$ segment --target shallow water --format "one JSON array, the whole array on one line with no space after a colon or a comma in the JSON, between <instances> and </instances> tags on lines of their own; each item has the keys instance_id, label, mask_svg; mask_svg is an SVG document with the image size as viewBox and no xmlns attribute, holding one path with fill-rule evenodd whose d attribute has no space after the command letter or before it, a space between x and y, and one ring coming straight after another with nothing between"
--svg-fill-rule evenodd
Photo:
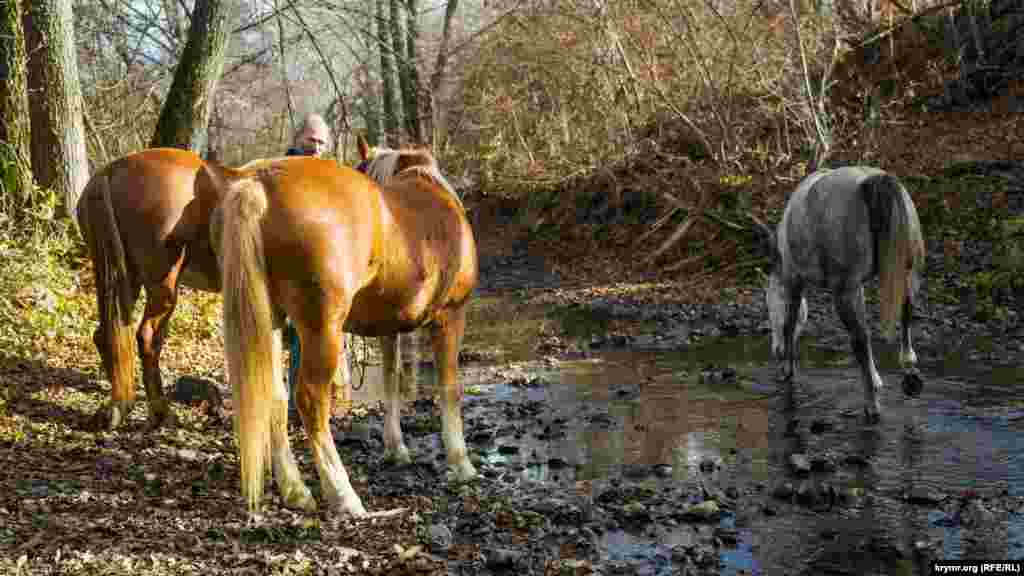
<instances>
[{"instance_id":1,"label":"shallow water","mask_svg":"<svg viewBox=\"0 0 1024 576\"><path fill-rule=\"evenodd\" d=\"M1024 375L1022 367L986 367L954 353L922 369L926 386L920 399L904 399L892 353L881 353L880 367L885 383L882 424L866 428L857 417L864 402L857 368L846 351L803 345L804 362L798 378L798 435L791 437L768 359L766 338L722 339L680 352L606 352L556 364L528 363L517 370L545 384L526 388L509 384L488 366L469 366L462 372L466 388L479 393L467 396L465 414L469 428L492 428L494 439L480 447L485 462L503 469L509 480L524 479L562 483L620 477L656 488L696 476L718 486L750 490L759 483L768 490L782 479L801 482L787 467L791 453L857 455L871 464L865 468L840 465L834 472L811 475L811 482L825 481L836 487L861 487L868 496L861 505L818 512L776 500L769 503L778 514L738 509L722 518L721 525L738 529L739 544L719 551L725 574L828 573L917 573L921 568L910 552L917 543L929 543L937 558L1024 559L1024 516L1013 511L1005 525L988 526L984 534L953 521L947 504L909 504L905 494L927 492L953 497L968 489L987 495L1024 496L1024 406L1024 392L1013 387ZM671 574L671 548L679 534L661 528L655 536L643 536L616 530L604 533L598 545L606 559L641 574ZM536 411L518 423L505 420L499 410L509 405L532 405ZM816 435L807 429L816 420L831 427ZM734 379L719 381L724 368L735 370ZM430 369L420 375L421 384L430 385Z\"/></svg>"}]
</instances>

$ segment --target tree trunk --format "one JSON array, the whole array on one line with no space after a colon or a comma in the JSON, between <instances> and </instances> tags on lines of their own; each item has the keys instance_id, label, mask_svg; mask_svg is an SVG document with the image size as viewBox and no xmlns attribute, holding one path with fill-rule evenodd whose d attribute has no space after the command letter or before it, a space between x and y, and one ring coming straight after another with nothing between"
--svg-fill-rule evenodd
<instances>
[{"instance_id":1,"label":"tree trunk","mask_svg":"<svg viewBox=\"0 0 1024 576\"><path fill-rule=\"evenodd\" d=\"M207 128L212 99L223 67L229 31L229 23L238 7L237 3L230 0L196 0L187 41L179 62L150 147L182 147L189 148L202 155L207 145Z\"/></svg>"},{"instance_id":2,"label":"tree trunk","mask_svg":"<svg viewBox=\"0 0 1024 576\"><path fill-rule=\"evenodd\" d=\"M29 111L26 84L26 59L24 39L22 33L22 9L21 0L0 0L0 90L0 188L0 214L19 219L28 205L32 188L32 178L29 159L30 134L28 121Z\"/></svg>"},{"instance_id":3,"label":"tree trunk","mask_svg":"<svg viewBox=\"0 0 1024 576\"><path fill-rule=\"evenodd\" d=\"M24 17L26 42L29 52L29 69L28 78L31 112L31 159L33 171L39 184L58 193L63 200L63 216L74 215L79 195L89 180L89 166L83 121L83 99L79 80L72 14L72 0L32 0Z\"/></svg>"},{"instance_id":4,"label":"tree trunk","mask_svg":"<svg viewBox=\"0 0 1024 576\"><path fill-rule=\"evenodd\" d=\"M438 49L437 57L430 82L430 94L426 103L427 109L425 116L431 120L431 135L432 147L436 150L440 143L440 136L445 130L445 122L446 112L439 104L440 89L444 79L448 57L448 47L451 35L451 24L458 7L458 0L448 0L443 23L441 43Z\"/></svg>"},{"instance_id":5,"label":"tree trunk","mask_svg":"<svg viewBox=\"0 0 1024 576\"><path fill-rule=\"evenodd\" d=\"M395 77L393 56L390 44L390 26L385 15L385 4L390 0L377 0L377 24L381 64L382 92L384 123L384 132L381 143L387 145L389 140L398 137L399 127L399 120L398 109L396 105L394 81Z\"/></svg>"},{"instance_id":6,"label":"tree trunk","mask_svg":"<svg viewBox=\"0 0 1024 576\"><path fill-rule=\"evenodd\" d=\"M400 125L407 130L409 116L416 112L407 108L409 100L408 96L410 89L408 85L409 80L407 69L405 42L406 38L403 32L403 19L404 8L401 0L390 0L391 28L391 36L399 89L398 100L401 111Z\"/></svg>"},{"instance_id":7,"label":"tree trunk","mask_svg":"<svg viewBox=\"0 0 1024 576\"><path fill-rule=\"evenodd\" d=\"M420 119L419 94L420 85L417 64L417 47L419 31L418 20L418 0L407 0L407 36L405 62L404 68L407 78L407 87L403 87L406 127L411 140L418 144L424 144L425 140Z\"/></svg>"}]
</instances>

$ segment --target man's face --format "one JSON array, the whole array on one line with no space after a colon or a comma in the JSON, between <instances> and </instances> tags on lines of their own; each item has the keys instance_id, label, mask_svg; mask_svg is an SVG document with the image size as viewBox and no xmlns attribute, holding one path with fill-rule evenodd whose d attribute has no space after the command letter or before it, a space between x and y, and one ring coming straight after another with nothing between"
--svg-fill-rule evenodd
<instances>
[{"instance_id":1,"label":"man's face","mask_svg":"<svg viewBox=\"0 0 1024 576\"><path fill-rule=\"evenodd\" d=\"M308 128L303 131L298 140L297 144L306 154L319 157L328 151L329 138L323 131L312 128Z\"/></svg>"}]
</instances>

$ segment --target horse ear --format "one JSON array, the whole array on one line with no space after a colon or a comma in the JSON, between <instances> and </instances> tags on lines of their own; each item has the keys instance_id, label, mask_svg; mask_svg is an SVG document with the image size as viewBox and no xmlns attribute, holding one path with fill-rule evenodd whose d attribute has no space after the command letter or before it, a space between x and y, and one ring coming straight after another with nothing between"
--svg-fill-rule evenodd
<instances>
[{"instance_id":1,"label":"horse ear","mask_svg":"<svg viewBox=\"0 0 1024 576\"><path fill-rule=\"evenodd\" d=\"M370 156L370 148L367 142L361 133L357 135L357 147L362 161L368 160Z\"/></svg>"}]
</instances>

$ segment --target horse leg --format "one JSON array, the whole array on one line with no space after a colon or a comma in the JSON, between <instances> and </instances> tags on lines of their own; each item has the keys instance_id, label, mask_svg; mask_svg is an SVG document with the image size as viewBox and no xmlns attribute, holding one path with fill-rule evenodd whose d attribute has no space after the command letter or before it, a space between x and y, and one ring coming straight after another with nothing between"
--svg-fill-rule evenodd
<instances>
[{"instance_id":1,"label":"horse leg","mask_svg":"<svg viewBox=\"0 0 1024 576\"><path fill-rule=\"evenodd\" d=\"M462 383L458 381L458 355L465 327L465 306L461 305L455 308L449 308L441 312L431 326L431 336L435 367L438 372L438 382L441 388L442 402L442 437L447 450L447 463L454 480L463 481L476 477L476 469L468 458L463 432L463 423L461 409L463 393Z\"/></svg>"},{"instance_id":2,"label":"horse leg","mask_svg":"<svg viewBox=\"0 0 1024 576\"><path fill-rule=\"evenodd\" d=\"M335 389L332 395L332 414L338 414L339 410L339 406L347 413L351 407L351 390L352 376L350 363L353 357L352 335L343 333L341 341L342 345L341 354L341 358L336 381L334 385Z\"/></svg>"},{"instance_id":3,"label":"horse leg","mask_svg":"<svg viewBox=\"0 0 1024 576\"><path fill-rule=\"evenodd\" d=\"M352 487L345 468L337 451L329 425L331 413L332 380L336 371L342 345L343 334L335 329L335 324L323 318L317 326L297 325L302 344L302 351L296 400L318 471L322 493L331 507L339 508L355 516L365 516L366 512L361 500Z\"/></svg>"},{"instance_id":4,"label":"horse leg","mask_svg":"<svg viewBox=\"0 0 1024 576\"><path fill-rule=\"evenodd\" d=\"M880 422L881 408L878 394L883 386L883 382L875 367L867 325L863 289L862 285L855 288L845 288L836 294L835 304L839 316L850 335L854 354L861 370L861 375L864 388L865 404L864 408L866 420L870 425Z\"/></svg>"},{"instance_id":5,"label":"horse leg","mask_svg":"<svg viewBox=\"0 0 1024 576\"><path fill-rule=\"evenodd\" d=\"M94 332L93 341L100 355L104 371L112 383L110 403L98 411L95 416L97 425L105 426L112 430L117 428L126 421L134 406L136 399L136 393L134 375L134 352L131 346L131 322L126 323L120 318L114 318L107 310L111 305L103 291L97 289L98 301L99 323ZM139 293L139 286L134 286L128 298L133 306L137 300ZM116 353L114 347L121 347Z\"/></svg>"},{"instance_id":6,"label":"horse leg","mask_svg":"<svg viewBox=\"0 0 1024 576\"><path fill-rule=\"evenodd\" d=\"M901 326L902 330L900 343L899 356L900 365L905 369L915 369L917 362L917 357L916 353L913 349L911 341L913 295L909 287L903 306L901 318Z\"/></svg>"},{"instance_id":7,"label":"horse leg","mask_svg":"<svg viewBox=\"0 0 1024 576\"><path fill-rule=\"evenodd\" d=\"M289 389L283 376L282 343L283 337L280 330L275 330L272 339L274 349L273 354L274 387L272 401L270 434L271 442L271 457L268 462L272 463L273 474L284 504L288 507L313 512L317 507L315 500L302 480L290 443L288 435Z\"/></svg>"},{"instance_id":8,"label":"horse leg","mask_svg":"<svg viewBox=\"0 0 1024 576\"><path fill-rule=\"evenodd\" d=\"M789 290L789 299L787 307L787 312L783 327L784 351L785 355L782 370L781 380L786 383L786 402L788 409L795 408L795 396L794 389L799 361L799 347L797 327L802 299L803 289L802 285L796 285Z\"/></svg>"},{"instance_id":9,"label":"horse leg","mask_svg":"<svg viewBox=\"0 0 1024 576\"><path fill-rule=\"evenodd\" d=\"M410 332L410 333L399 335L398 344L398 361L400 384L400 392L403 398L415 400L418 394L417 371L419 359L419 344L417 332ZM403 347L403 341L413 351L412 360L407 369L402 357L401 351Z\"/></svg>"},{"instance_id":10,"label":"horse leg","mask_svg":"<svg viewBox=\"0 0 1024 576\"><path fill-rule=\"evenodd\" d=\"M908 287L906 298L903 305L901 320L901 335L899 351L899 360L903 373L903 386L905 394L912 397L920 394L923 384L917 365L918 359L911 342L913 303L913 290Z\"/></svg>"},{"instance_id":11,"label":"horse leg","mask_svg":"<svg viewBox=\"0 0 1024 576\"><path fill-rule=\"evenodd\" d=\"M383 364L383 379L385 395L385 413L384 434L385 460L400 464L407 464L411 462L411 457L403 439L400 424L400 417L402 402L400 387L401 362L398 335L379 337Z\"/></svg>"},{"instance_id":12,"label":"horse leg","mask_svg":"<svg viewBox=\"0 0 1024 576\"><path fill-rule=\"evenodd\" d=\"M147 300L142 320L136 335L138 349L143 367L143 381L145 386L150 414L149 429L159 428L170 414L169 403L164 394L159 363L162 347L168 331L170 318L176 306L178 291L176 279L178 270L183 260L179 260L178 264L159 285L146 287Z\"/></svg>"}]
</instances>

